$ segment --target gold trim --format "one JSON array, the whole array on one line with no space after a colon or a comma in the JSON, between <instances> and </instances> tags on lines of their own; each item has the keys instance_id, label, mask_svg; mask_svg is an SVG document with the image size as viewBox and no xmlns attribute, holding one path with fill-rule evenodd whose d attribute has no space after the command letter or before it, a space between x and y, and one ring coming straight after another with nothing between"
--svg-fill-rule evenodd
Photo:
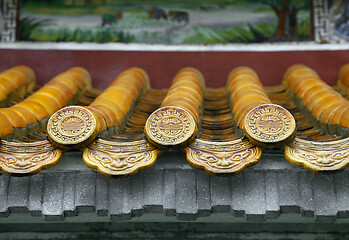
<instances>
[{"instance_id":1,"label":"gold trim","mask_svg":"<svg viewBox=\"0 0 349 240\"><path fill-rule=\"evenodd\" d=\"M349 166L349 138L334 141L322 142L311 141L295 138L293 142L287 145L286 146L284 151L285 157L289 162L295 165L304 167L306 169L314 173L319 172L326 172L342 170Z\"/></svg>"},{"instance_id":2,"label":"gold trim","mask_svg":"<svg viewBox=\"0 0 349 240\"><path fill-rule=\"evenodd\" d=\"M219 142L196 139L195 141L190 144L186 149L185 147L187 160L192 166L196 168L203 169L209 174L213 175L224 174L239 173L248 167L257 163L260 159L262 154L262 149L252 144L247 140L238 139L231 141Z\"/></svg>"},{"instance_id":3,"label":"gold trim","mask_svg":"<svg viewBox=\"0 0 349 240\"><path fill-rule=\"evenodd\" d=\"M264 104L254 108L247 113L244 124L244 131L249 140L253 143L259 146L266 147L282 146L288 143L293 139L296 132L296 123L294 118L290 112L284 108L278 105L274 104Z\"/></svg>"},{"instance_id":4,"label":"gold trim","mask_svg":"<svg viewBox=\"0 0 349 240\"><path fill-rule=\"evenodd\" d=\"M83 156L83 161L89 168L96 169L102 174L108 177L124 177L132 175L136 173L140 170L146 169L152 166L156 161L159 151L156 149L145 140L141 140L130 142L116 142L98 139L84 149Z\"/></svg>"},{"instance_id":5,"label":"gold trim","mask_svg":"<svg viewBox=\"0 0 349 240\"><path fill-rule=\"evenodd\" d=\"M192 115L188 111L183 108L174 106L166 106L158 109L151 114L148 118L145 125L145 133L147 138L149 142L160 148L175 146L179 146L180 147L185 146L194 139L197 134L197 126L195 121Z\"/></svg>"},{"instance_id":6,"label":"gold trim","mask_svg":"<svg viewBox=\"0 0 349 240\"><path fill-rule=\"evenodd\" d=\"M24 176L35 174L39 172L44 169L49 168L54 166L58 163L62 156L62 151L57 149L47 140L34 142L13 142L1 140L0 143L0 168L4 173L9 175Z\"/></svg>"},{"instance_id":7,"label":"gold trim","mask_svg":"<svg viewBox=\"0 0 349 240\"><path fill-rule=\"evenodd\" d=\"M50 141L55 145L60 148L66 149L73 148L81 148L86 146L94 140L98 133L98 128L96 119L92 112L88 109L84 107L78 106L69 106L59 110L52 115L48 121L47 128L47 135Z\"/></svg>"}]
</instances>

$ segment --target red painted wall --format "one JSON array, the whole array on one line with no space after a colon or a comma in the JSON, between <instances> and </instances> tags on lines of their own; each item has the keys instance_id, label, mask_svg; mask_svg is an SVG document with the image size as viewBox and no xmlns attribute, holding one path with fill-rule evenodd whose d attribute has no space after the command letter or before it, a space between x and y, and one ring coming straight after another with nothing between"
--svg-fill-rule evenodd
<instances>
[{"instance_id":1,"label":"red painted wall","mask_svg":"<svg viewBox=\"0 0 349 240\"><path fill-rule=\"evenodd\" d=\"M191 66L197 68L204 74L206 81L208 87L221 87L225 85L227 76L230 70L238 66L246 65L252 67L258 74L264 85L276 85L280 83L283 75L289 66L298 63L302 63L307 65L316 70L325 81L330 84L335 84L338 71L342 65L349 62L349 50L341 51L302 51L268 52L164 52L118 51L52 50L0 50L0 71L12 66L20 64L25 64L33 68L37 75L37 80L39 84L45 83L57 74L73 66L81 66L87 69L91 73L93 80L93 85L98 88L103 89L114 79L117 74L126 69L133 66L141 67L147 71L150 77L153 88L166 88L170 86L171 80L177 71L183 67Z\"/></svg>"}]
</instances>

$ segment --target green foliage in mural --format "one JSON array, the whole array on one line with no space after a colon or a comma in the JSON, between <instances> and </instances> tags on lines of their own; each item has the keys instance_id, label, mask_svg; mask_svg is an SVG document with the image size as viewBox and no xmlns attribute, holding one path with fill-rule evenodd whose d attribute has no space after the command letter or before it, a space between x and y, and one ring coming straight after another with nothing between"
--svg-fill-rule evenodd
<instances>
[{"instance_id":1,"label":"green foliage in mural","mask_svg":"<svg viewBox=\"0 0 349 240\"><path fill-rule=\"evenodd\" d=\"M51 22L48 20L39 20L32 17L25 17L20 20L19 29L19 34L18 39L21 41L30 41L35 39L31 39L31 35L35 30L39 29L44 26L49 24Z\"/></svg>"},{"instance_id":2,"label":"green foliage in mural","mask_svg":"<svg viewBox=\"0 0 349 240\"><path fill-rule=\"evenodd\" d=\"M259 43L264 42L268 40L273 36L274 32L275 26L268 24L257 24L255 27L249 24L247 28L241 26L237 26L227 29L216 29L199 27L193 32L188 34L191 34L191 36L184 40L185 43L196 44L200 44L205 43L205 44L228 43Z\"/></svg>"},{"instance_id":3,"label":"green foliage in mural","mask_svg":"<svg viewBox=\"0 0 349 240\"><path fill-rule=\"evenodd\" d=\"M307 19L298 24L297 32L298 38L299 40L304 41L310 41L311 39L311 24L309 19Z\"/></svg>"},{"instance_id":4,"label":"green foliage in mural","mask_svg":"<svg viewBox=\"0 0 349 240\"><path fill-rule=\"evenodd\" d=\"M85 29L77 28L73 31L66 28L52 29L42 29L41 27L49 25L49 21L45 20L38 20L34 18L30 18L26 17L26 18L21 19L19 41L29 41L52 42L94 42L98 43L117 42L133 42L135 38L129 34L125 34L121 31L114 31L109 28L105 27L97 27L94 29Z\"/></svg>"},{"instance_id":5,"label":"green foliage in mural","mask_svg":"<svg viewBox=\"0 0 349 240\"><path fill-rule=\"evenodd\" d=\"M297 14L303 10L309 10L310 6L310 0L249 0L249 2L254 3L259 3L264 4L270 7L274 12L277 17L278 21L276 32L276 38L283 40L293 40L297 38L298 29L297 31L298 23Z\"/></svg>"}]
</instances>

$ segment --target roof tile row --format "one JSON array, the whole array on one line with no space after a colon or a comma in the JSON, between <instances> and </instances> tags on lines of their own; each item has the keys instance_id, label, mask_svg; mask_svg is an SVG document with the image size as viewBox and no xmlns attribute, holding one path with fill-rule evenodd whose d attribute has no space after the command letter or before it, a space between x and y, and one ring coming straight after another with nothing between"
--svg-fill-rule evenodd
<instances>
[{"instance_id":1,"label":"roof tile row","mask_svg":"<svg viewBox=\"0 0 349 240\"><path fill-rule=\"evenodd\" d=\"M127 176L149 167L155 162L158 154L175 148L184 150L187 154L187 160L192 166L203 169L210 174L226 174L237 173L260 160L263 148L280 148L286 153L284 158L313 172L341 170L349 164L348 146L349 122L349 106L347 98L349 64L340 69L338 84L334 89L321 80L315 71L303 65L296 65L289 68L284 77L280 86L264 87L253 70L247 67L236 68L229 75L226 88L216 89L205 88L203 75L197 70L192 68L182 69L175 77L169 90L158 90L149 88L149 80L144 70L132 68L122 73L97 97L99 92L91 88L91 80L87 71L80 68L73 68L57 76L39 90L21 102L9 107L9 109L25 109L33 113L37 121L20 127L25 130L15 134L9 130L20 128L5 120L0 123L6 131L0 136L15 139L23 144L19 147L11 147L11 142L2 141L1 151L13 157L14 161L7 157L0 159L0 167L4 172L14 175L27 175L58 163L61 150L54 150L55 154L48 154L40 160L34 158L35 153L23 162L23 157L38 139L44 147L48 144L45 133L48 117L52 115L47 126L48 137L53 144L65 151L76 147L84 150L83 160L89 167L97 169L106 176ZM75 103L85 106L60 108L66 105ZM34 79L27 70L28 79ZM58 136L61 142L54 137ZM45 166L45 161L50 163ZM11 165L16 167L11 170Z\"/></svg>"}]
</instances>

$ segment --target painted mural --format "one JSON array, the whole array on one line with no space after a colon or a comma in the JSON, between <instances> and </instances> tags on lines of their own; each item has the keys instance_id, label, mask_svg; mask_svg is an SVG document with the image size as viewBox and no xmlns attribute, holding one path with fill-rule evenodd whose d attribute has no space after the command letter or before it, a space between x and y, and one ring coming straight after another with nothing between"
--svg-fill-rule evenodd
<instances>
[{"instance_id":1,"label":"painted mural","mask_svg":"<svg viewBox=\"0 0 349 240\"><path fill-rule=\"evenodd\" d=\"M236 43L252 43L290 41L311 41L310 0L219 0L154 0L150 1L134 0L21 0L20 24L18 39L22 41L80 42L130 42L156 44L213 44Z\"/></svg>"}]
</instances>

